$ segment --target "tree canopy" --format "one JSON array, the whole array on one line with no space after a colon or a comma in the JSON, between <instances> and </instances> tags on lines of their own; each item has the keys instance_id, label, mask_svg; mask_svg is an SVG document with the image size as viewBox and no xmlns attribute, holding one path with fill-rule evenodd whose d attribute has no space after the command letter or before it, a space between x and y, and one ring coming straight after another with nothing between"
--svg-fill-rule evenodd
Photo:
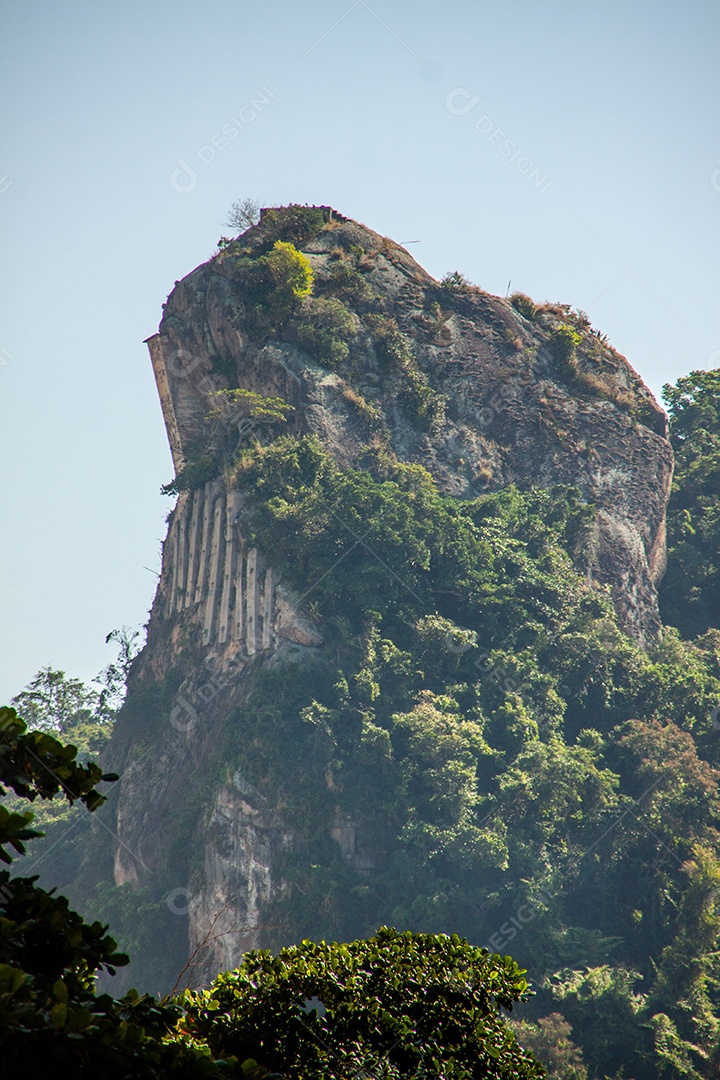
<instances>
[{"instance_id":1,"label":"tree canopy","mask_svg":"<svg viewBox=\"0 0 720 1080\"><path fill-rule=\"evenodd\" d=\"M720 369L708 371L693 371L673 385L665 384L663 394L670 416L670 438L675 454L675 472L668 512L668 567L660 590L663 618L690 638L720 624Z\"/></svg>"},{"instance_id":2,"label":"tree canopy","mask_svg":"<svg viewBox=\"0 0 720 1080\"><path fill-rule=\"evenodd\" d=\"M525 974L510 957L493 956L456 936L415 934L384 928L368 939L344 944L304 941L273 956L267 951L248 953L239 969L219 976L208 991L186 992L182 1000L186 1011L185 1030L208 1043L216 1054L232 1053L241 1060L252 1055L286 1078L341 1078L358 1075L392 1077L425 1076L503 1078L541 1078L545 1072L520 1046L501 1013L527 997Z\"/></svg>"}]
</instances>

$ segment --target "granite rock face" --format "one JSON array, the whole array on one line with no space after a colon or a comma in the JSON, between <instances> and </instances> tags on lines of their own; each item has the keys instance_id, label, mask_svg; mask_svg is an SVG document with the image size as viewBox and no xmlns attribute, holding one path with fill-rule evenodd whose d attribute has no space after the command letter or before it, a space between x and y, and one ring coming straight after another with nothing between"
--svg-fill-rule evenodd
<instances>
[{"instance_id":1,"label":"granite rock face","mask_svg":"<svg viewBox=\"0 0 720 1080\"><path fill-rule=\"evenodd\" d=\"M598 510L591 579L610 588L623 628L642 643L659 632L656 586L665 566L665 510L673 470L664 414L631 366L567 308L515 304L457 281L440 286L402 247L324 207L325 226L310 242L298 244L312 264L317 289L332 278L333 268L348 259L367 285L383 318L393 320L414 370L441 402L432 424L420 424L403 405L403 371L390 371L362 314L349 346L352 383L295 341L254 335L247 325L248 298L241 287L236 246L231 245L176 284L149 345L176 472L215 448L224 419L207 420L217 410L218 390L240 388L282 399L294 407L283 431L315 434L342 467L355 465L378 427L399 460L423 464L446 493L466 499L513 484L522 488L573 483ZM197 950L198 979L235 964L244 950L281 941L283 928L267 927L263 912L289 888L278 869L280 855L300 842L291 823L235 770L205 774L233 710L246 701L259 670L294 660L313 662L323 651L323 637L299 598L278 579L271 552L260 552L245 541L244 493L213 477L182 493L171 516L146 646L133 671L128 702L139 701L145 685L164 686L157 729L140 739L152 752L134 749L128 721L120 725L117 746L125 756L117 817L116 882L144 883L168 860L168 847L179 842L196 853L188 878L175 882L187 902L189 951ZM339 812L327 828L349 861L371 868L354 828ZM558 328L572 326L578 340L571 375L557 356ZM249 250L266 242L268 215L239 241Z\"/></svg>"}]
</instances>

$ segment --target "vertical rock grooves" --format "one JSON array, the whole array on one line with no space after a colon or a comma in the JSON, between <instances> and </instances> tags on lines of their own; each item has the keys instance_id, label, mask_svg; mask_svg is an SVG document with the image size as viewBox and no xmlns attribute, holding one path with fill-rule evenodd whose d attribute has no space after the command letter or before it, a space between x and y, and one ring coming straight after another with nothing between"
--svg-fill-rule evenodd
<instances>
[{"instance_id":1,"label":"vertical rock grooves","mask_svg":"<svg viewBox=\"0 0 720 1080\"><path fill-rule=\"evenodd\" d=\"M156 605L156 616L167 621L182 613L185 625L196 624L201 630L202 645L206 647L236 643L243 646L248 657L274 647L276 636L273 626L275 603L272 568L266 566L257 548L244 545L239 522L242 499L238 491L226 491L219 481L209 481L201 489L181 495L171 521L165 546L161 584Z\"/></svg>"}]
</instances>

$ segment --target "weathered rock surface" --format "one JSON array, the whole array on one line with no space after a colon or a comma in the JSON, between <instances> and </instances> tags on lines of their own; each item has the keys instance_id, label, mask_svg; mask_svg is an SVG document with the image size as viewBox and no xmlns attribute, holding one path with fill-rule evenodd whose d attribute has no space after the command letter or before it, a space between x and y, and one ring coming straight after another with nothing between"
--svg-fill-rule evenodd
<instances>
[{"instance_id":1,"label":"weathered rock surface","mask_svg":"<svg viewBox=\"0 0 720 1080\"><path fill-rule=\"evenodd\" d=\"M591 577L610 587L623 626L640 641L653 637L659 628L655 586L664 569L664 519L672 469L664 415L629 363L586 330L577 361L586 381L569 383L560 373L550 343L552 330L569 319L568 309L548 308L527 319L508 301L476 289L442 288L400 246L332 212L326 228L304 248L320 282L340 250L363 247L363 276L410 343L414 362L445 401L444 417L424 431L408 415L366 329L351 344L355 392L380 412L390 446L401 460L423 463L446 493L467 498L513 483L521 487L574 483L599 510ZM126 756L118 808L115 881L148 882L178 840L195 854L177 888L187 890L190 952L211 936L199 959L199 976L233 966L244 949L278 942L283 930L265 925L263 911L287 889L277 868L279 855L301 842L291 822L235 771L211 775L205 772L234 708L247 700L257 670L293 659L312 661L322 653L323 638L295 595L277 579L270 552L260 552L245 542L244 494L214 480L179 496L164 545L162 573L150 620L147 645L133 672L129 703L150 683L164 686L157 731L140 731L127 720L117 736ZM194 270L171 292L158 333L149 343L176 471L213 440L207 417L216 407L218 389L239 387L282 398L295 408L284 430L315 433L341 466L354 465L371 437L366 418L357 408L345 379L291 341L252 341L245 322L245 301L234 274L230 250ZM354 823L338 816L327 828L348 859L364 860Z\"/></svg>"}]
</instances>

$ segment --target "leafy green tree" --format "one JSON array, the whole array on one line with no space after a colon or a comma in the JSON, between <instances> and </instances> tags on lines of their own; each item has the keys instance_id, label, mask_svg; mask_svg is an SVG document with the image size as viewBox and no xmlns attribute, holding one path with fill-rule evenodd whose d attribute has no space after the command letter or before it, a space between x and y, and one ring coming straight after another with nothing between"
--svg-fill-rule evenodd
<instances>
[{"instance_id":1,"label":"leafy green tree","mask_svg":"<svg viewBox=\"0 0 720 1080\"><path fill-rule=\"evenodd\" d=\"M301 308L296 331L299 343L317 355L320 360L330 366L335 367L341 364L349 355L348 343L358 332L358 323L356 318L343 302L335 297L323 298L308 297Z\"/></svg>"},{"instance_id":2,"label":"leafy green tree","mask_svg":"<svg viewBox=\"0 0 720 1080\"><path fill-rule=\"evenodd\" d=\"M3 707L0 713L0 797L7 794L4 783L19 796L32 802L38 798L50 799L61 792L70 803L79 800L92 812L106 800L95 788L99 780L117 780L117 775L104 773L95 763L83 764L77 762L77 747L65 746L52 736L40 730L28 731L25 722L19 718L15 709Z\"/></svg>"},{"instance_id":3,"label":"leafy green tree","mask_svg":"<svg viewBox=\"0 0 720 1080\"><path fill-rule=\"evenodd\" d=\"M319 207L296 204L266 209L262 218L262 227L265 235L273 240L279 239L297 245L303 245L310 242L321 231L327 220L325 211Z\"/></svg>"},{"instance_id":4,"label":"leafy green tree","mask_svg":"<svg viewBox=\"0 0 720 1080\"><path fill-rule=\"evenodd\" d=\"M640 973L609 965L579 970L562 970L549 980L553 997L575 1033L582 1031L582 1052L591 1074L598 1077L627 1075L637 1080L652 1080L656 1075L651 1035L643 1022L646 1018L642 1011L646 1000L636 989L641 979Z\"/></svg>"},{"instance_id":5,"label":"leafy green tree","mask_svg":"<svg viewBox=\"0 0 720 1080\"><path fill-rule=\"evenodd\" d=\"M473 283L463 274L456 270L455 271L446 273L441 281L441 288L447 292L454 292L467 293L474 287Z\"/></svg>"},{"instance_id":6,"label":"leafy green tree","mask_svg":"<svg viewBox=\"0 0 720 1080\"><path fill-rule=\"evenodd\" d=\"M114 721L125 697L127 677L132 663L139 651L140 631L124 627L111 631L106 638L106 643L114 643L118 650L117 656L96 677L91 685L66 675L64 671L47 666L40 669L27 686L12 698L11 704L23 715L29 728L70 735L83 752L98 753L109 735Z\"/></svg>"},{"instance_id":7,"label":"leafy green tree","mask_svg":"<svg viewBox=\"0 0 720 1080\"><path fill-rule=\"evenodd\" d=\"M28 725L33 729L65 733L68 727L92 718L98 706L98 693L80 680L67 677L65 672L47 666L41 669L24 689L12 699L14 705L24 716Z\"/></svg>"},{"instance_id":8,"label":"leafy green tree","mask_svg":"<svg viewBox=\"0 0 720 1080\"><path fill-rule=\"evenodd\" d=\"M679 1076L691 1080L703 1074L698 1072L697 1065L704 1071L705 1055L702 1048L683 1039L678 1033L677 1028L669 1016L663 1013L657 1013L650 1018L648 1024L654 1036L655 1070L652 1075L662 1080L676 1080Z\"/></svg>"},{"instance_id":9,"label":"leafy green tree","mask_svg":"<svg viewBox=\"0 0 720 1080\"><path fill-rule=\"evenodd\" d=\"M10 701L32 730L63 736L77 748L79 762L101 755L111 736L115 720L125 696L127 676L132 662L138 651L140 632L124 627L108 634L105 642L117 644L119 654L97 675L92 686L68 676L65 672L48 666L41 669L25 688ZM66 800L42 800L36 808L35 820L45 831L45 839L36 845L36 854L44 859L45 853L53 850L56 841L69 825L74 814ZM78 861L69 857L70 851L65 847L58 863L51 855L52 870L48 862L43 863L43 878L53 877L62 862L63 873L52 883L66 886ZM77 823L72 836L76 854L89 826L88 821ZM18 799L8 795L7 804L15 809L20 809Z\"/></svg>"},{"instance_id":10,"label":"leafy green tree","mask_svg":"<svg viewBox=\"0 0 720 1080\"><path fill-rule=\"evenodd\" d=\"M232 243L224 248L218 259L232 259L231 271L242 297L244 309L243 323L258 340L285 335L292 316L298 312L303 301L312 294L314 277L310 259L288 239L276 239L268 251L264 243L258 247L244 247L241 241L238 253Z\"/></svg>"},{"instance_id":11,"label":"leafy green tree","mask_svg":"<svg viewBox=\"0 0 720 1080\"><path fill-rule=\"evenodd\" d=\"M563 378L571 380L577 376L578 370L576 350L582 339L581 335L570 325L562 323L550 334L550 348L559 373Z\"/></svg>"},{"instance_id":12,"label":"leafy green tree","mask_svg":"<svg viewBox=\"0 0 720 1080\"><path fill-rule=\"evenodd\" d=\"M587 1080L588 1073L579 1048L571 1039L572 1028L560 1013L553 1013L534 1022L522 1021L513 1023L513 1028L520 1043L540 1059L548 1067L548 1074L551 1080Z\"/></svg>"},{"instance_id":13,"label":"leafy green tree","mask_svg":"<svg viewBox=\"0 0 720 1080\"><path fill-rule=\"evenodd\" d=\"M313 272L309 259L291 243L278 239L272 249L263 259L275 285L273 301L278 307L289 310L293 309L299 301L310 295L313 285Z\"/></svg>"},{"instance_id":14,"label":"leafy green tree","mask_svg":"<svg viewBox=\"0 0 720 1080\"><path fill-rule=\"evenodd\" d=\"M688 885L681 899L675 938L663 951L659 959L657 980L648 1003L655 1032L657 1053L670 1067L675 1056L701 1070L707 1061L715 1072L720 1065L720 1024L718 991L720 984L720 860L716 849L707 844L695 843L683 868L688 877ZM654 1015L654 1008L662 1008L662 1012Z\"/></svg>"},{"instance_id":15,"label":"leafy green tree","mask_svg":"<svg viewBox=\"0 0 720 1080\"><path fill-rule=\"evenodd\" d=\"M402 933L383 927L370 939L342 944L304 941L273 956L269 951L249 952L238 970L220 975L207 991L184 992L185 1028L198 1041L206 1041L216 1055L231 1054L241 1060L252 1057L289 1080L356 1076L397 1077L437 1076L503 1080L542 1077L545 1070L522 1049L501 1013L527 998L529 988L522 971L511 958L492 955L455 936Z\"/></svg>"},{"instance_id":16,"label":"leafy green tree","mask_svg":"<svg viewBox=\"0 0 720 1080\"><path fill-rule=\"evenodd\" d=\"M124 626L110 632L106 637L106 644L111 642L117 645L118 651L116 658L107 665L93 681L99 686L99 692L96 713L98 720L114 721L126 695L127 681L132 664L141 649L141 631Z\"/></svg>"}]
</instances>

